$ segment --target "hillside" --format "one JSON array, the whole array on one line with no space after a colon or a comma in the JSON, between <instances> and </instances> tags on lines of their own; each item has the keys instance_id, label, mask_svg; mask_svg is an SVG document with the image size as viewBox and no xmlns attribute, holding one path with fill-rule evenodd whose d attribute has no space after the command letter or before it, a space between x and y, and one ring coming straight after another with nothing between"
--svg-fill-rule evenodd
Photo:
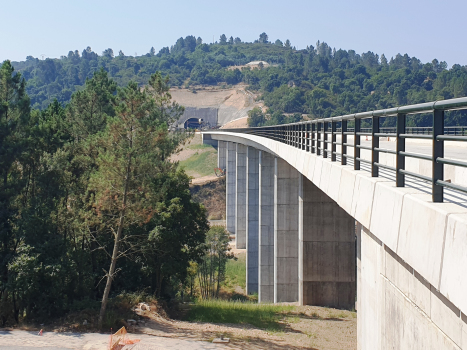
<instances>
[{"instance_id":1,"label":"hillside","mask_svg":"<svg viewBox=\"0 0 467 350\"><path fill-rule=\"evenodd\" d=\"M467 67L454 64L449 70L447 63L435 59L431 62L421 62L418 58L399 54L391 58L371 52L359 54L352 50L335 49L323 42L317 42L315 47L311 45L302 50L297 50L288 43L284 46L280 40L273 44L266 41L245 44L238 38L205 45L200 37L188 36L180 39L171 47L164 47L157 54L153 48L148 54L136 57L126 55L122 52L115 56L111 48L98 55L89 47L81 52L74 50L59 59L40 60L29 56L25 62L13 62L14 67L21 72L28 82L27 88L33 107L43 109L56 98L60 102L67 102L74 91L81 89L85 81L102 67L121 87L132 79L142 85L147 82L149 76L157 70L170 75L170 83L173 87L186 88L197 86L223 86L227 88L239 83L247 84L248 89L259 93L269 111L265 123L275 124L301 119L301 114L307 114L310 118L331 116L436 100L467 96ZM447 118L447 125L467 125L466 112L452 112ZM414 125L424 126L430 123L429 118L420 117L413 121ZM266 61L269 65L259 64L253 68L245 65L253 61ZM296 114L293 120L283 116Z\"/></svg>"}]
</instances>

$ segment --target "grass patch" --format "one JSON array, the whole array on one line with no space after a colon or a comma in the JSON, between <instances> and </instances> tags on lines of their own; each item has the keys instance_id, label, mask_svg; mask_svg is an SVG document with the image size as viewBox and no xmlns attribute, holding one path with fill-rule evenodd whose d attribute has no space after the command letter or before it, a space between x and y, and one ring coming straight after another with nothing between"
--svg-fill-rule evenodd
<instances>
[{"instance_id":1,"label":"grass patch","mask_svg":"<svg viewBox=\"0 0 467 350\"><path fill-rule=\"evenodd\" d=\"M301 320L299 316L291 316L287 317L287 319L288 323L292 324L293 323L297 323L301 321L299 320Z\"/></svg>"},{"instance_id":2,"label":"grass patch","mask_svg":"<svg viewBox=\"0 0 467 350\"><path fill-rule=\"evenodd\" d=\"M294 307L290 305L261 304L248 302L212 300L206 301L199 301L193 305L191 307L187 317L189 321L217 323L249 324L262 329L276 331L282 328L280 321L284 318L284 314L292 311Z\"/></svg>"},{"instance_id":3,"label":"grass patch","mask_svg":"<svg viewBox=\"0 0 467 350\"><path fill-rule=\"evenodd\" d=\"M191 176L200 176L214 175L214 170L217 166L217 152L212 146L206 145L207 147L205 151L201 151L197 152L189 158L185 160L179 162L179 166L185 169L186 173ZM194 145L197 146L202 146L200 145Z\"/></svg>"},{"instance_id":4,"label":"grass patch","mask_svg":"<svg viewBox=\"0 0 467 350\"><path fill-rule=\"evenodd\" d=\"M202 144L202 143L200 144L191 144L186 148L194 150L203 149L213 149L213 146L206 144Z\"/></svg>"},{"instance_id":5,"label":"grass patch","mask_svg":"<svg viewBox=\"0 0 467 350\"><path fill-rule=\"evenodd\" d=\"M225 274L226 278L225 283L226 287L233 288L236 286L241 286L244 290L246 287L246 253L242 253L237 256L238 260L228 260L226 266L226 270Z\"/></svg>"}]
</instances>

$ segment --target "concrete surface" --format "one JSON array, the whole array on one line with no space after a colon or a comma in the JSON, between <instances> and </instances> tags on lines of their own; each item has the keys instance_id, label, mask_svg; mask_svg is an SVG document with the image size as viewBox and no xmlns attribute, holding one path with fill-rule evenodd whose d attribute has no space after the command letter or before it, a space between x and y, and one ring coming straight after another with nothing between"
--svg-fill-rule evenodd
<instances>
[{"instance_id":1,"label":"concrete surface","mask_svg":"<svg viewBox=\"0 0 467 350\"><path fill-rule=\"evenodd\" d=\"M204 124L212 126L218 126L218 109L210 107L185 107L185 110L183 114L180 118L177 123L179 128L184 128L184 124L187 120L192 118L197 119L202 119Z\"/></svg>"},{"instance_id":2,"label":"concrete surface","mask_svg":"<svg viewBox=\"0 0 467 350\"><path fill-rule=\"evenodd\" d=\"M259 151L259 275L258 298L258 302L274 302L274 167L275 161L273 156L267 152Z\"/></svg>"},{"instance_id":3,"label":"concrete surface","mask_svg":"<svg viewBox=\"0 0 467 350\"><path fill-rule=\"evenodd\" d=\"M275 157L274 194L274 298L274 302L294 302L298 301L298 216L298 183L299 175L298 171L282 159Z\"/></svg>"},{"instance_id":4,"label":"concrete surface","mask_svg":"<svg viewBox=\"0 0 467 350\"><path fill-rule=\"evenodd\" d=\"M236 247L238 249L246 249L246 228L247 204L246 200L247 180L247 175L246 171L247 167L247 146L237 143L236 148L236 198L235 225Z\"/></svg>"},{"instance_id":5,"label":"concrete surface","mask_svg":"<svg viewBox=\"0 0 467 350\"><path fill-rule=\"evenodd\" d=\"M227 142L221 141L219 141L218 144L218 168L222 169L226 169L227 167L226 160L227 162Z\"/></svg>"},{"instance_id":6,"label":"concrete surface","mask_svg":"<svg viewBox=\"0 0 467 350\"><path fill-rule=\"evenodd\" d=\"M235 219L236 207L236 143L232 142L227 142L226 159L226 221L226 227L228 232L235 234L236 218Z\"/></svg>"},{"instance_id":7,"label":"concrete surface","mask_svg":"<svg viewBox=\"0 0 467 350\"><path fill-rule=\"evenodd\" d=\"M333 200L300 173L299 186L299 304L304 305L315 305L350 309L354 307L356 290L355 261L355 220L340 207Z\"/></svg>"},{"instance_id":8,"label":"concrete surface","mask_svg":"<svg viewBox=\"0 0 467 350\"><path fill-rule=\"evenodd\" d=\"M358 323L357 328L359 349L466 349L464 341L466 321L460 310L442 295L408 264L386 246L366 229L360 225L358 232L358 261Z\"/></svg>"},{"instance_id":9,"label":"concrete surface","mask_svg":"<svg viewBox=\"0 0 467 350\"><path fill-rule=\"evenodd\" d=\"M259 238L258 236L259 232L259 151L252 147L248 147L247 152L247 185L246 200L247 204L246 231L246 247L247 251L246 262L247 268L246 275L247 283L246 288L247 294L251 294L258 293L258 278L259 254L258 250Z\"/></svg>"}]
</instances>

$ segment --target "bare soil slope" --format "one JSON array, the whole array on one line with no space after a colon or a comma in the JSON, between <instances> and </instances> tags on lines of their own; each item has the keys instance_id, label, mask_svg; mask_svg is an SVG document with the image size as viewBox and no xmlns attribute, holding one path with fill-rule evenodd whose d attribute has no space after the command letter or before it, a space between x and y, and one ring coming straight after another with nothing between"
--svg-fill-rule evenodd
<instances>
[{"instance_id":1,"label":"bare soil slope","mask_svg":"<svg viewBox=\"0 0 467 350\"><path fill-rule=\"evenodd\" d=\"M208 212L208 219L213 220L225 220L226 205L225 178L217 178L212 181L197 185L193 184L190 188L192 194L195 201L203 204Z\"/></svg>"},{"instance_id":2,"label":"bare soil slope","mask_svg":"<svg viewBox=\"0 0 467 350\"><path fill-rule=\"evenodd\" d=\"M246 85L242 84L238 84L231 88L225 89L216 86L210 87L196 87L190 90L174 88L170 90L173 100L186 107L203 108L217 108L218 125L221 126L231 121L246 117L248 112L256 106L263 106L258 102L254 102L257 96L246 89Z\"/></svg>"},{"instance_id":3,"label":"bare soil slope","mask_svg":"<svg viewBox=\"0 0 467 350\"><path fill-rule=\"evenodd\" d=\"M243 128L247 128L248 126L248 117L242 117L244 118L240 118L227 123L223 126L222 125L221 129L228 129Z\"/></svg>"},{"instance_id":4,"label":"bare soil slope","mask_svg":"<svg viewBox=\"0 0 467 350\"><path fill-rule=\"evenodd\" d=\"M193 92L193 90L186 89L182 89L174 88L170 89L170 93L174 101L184 106L189 107L218 107L222 104L234 94L236 94L237 89L241 89L245 87L242 86L237 86L236 88L226 89L222 89L217 87L195 88L196 92Z\"/></svg>"}]
</instances>

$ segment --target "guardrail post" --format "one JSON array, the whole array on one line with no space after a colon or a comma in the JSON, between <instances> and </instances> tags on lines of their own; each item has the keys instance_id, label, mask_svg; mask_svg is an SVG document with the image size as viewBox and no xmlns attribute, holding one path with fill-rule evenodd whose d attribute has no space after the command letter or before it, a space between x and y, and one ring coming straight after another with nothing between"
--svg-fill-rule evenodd
<instances>
[{"instance_id":1,"label":"guardrail post","mask_svg":"<svg viewBox=\"0 0 467 350\"><path fill-rule=\"evenodd\" d=\"M292 127L292 131L293 147L297 148L298 146L298 134L297 129L298 131L298 127L299 126L295 125L293 126Z\"/></svg>"},{"instance_id":2,"label":"guardrail post","mask_svg":"<svg viewBox=\"0 0 467 350\"><path fill-rule=\"evenodd\" d=\"M291 130L292 128L289 124L287 127L288 141L288 145L292 145L292 132Z\"/></svg>"},{"instance_id":3,"label":"guardrail post","mask_svg":"<svg viewBox=\"0 0 467 350\"><path fill-rule=\"evenodd\" d=\"M300 124L300 141L301 139L300 145L300 149L302 150L306 149L303 147L305 147L305 143L304 130L305 125L304 124Z\"/></svg>"},{"instance_id":4,"label":"guardrail post","mask_svg":"<svg viewBox=\"0 0 467 350\"><path fill-rule=\"evenodd\" d=\"M304 142L304 124L300 124L299 126L300 134L300 149L303 150L304 148L305 143Z\"/></svg>"},{"instance_id":5,"label":"guardrail post","mask_svg":"<svg viewBox=\"0 0 467 350\"><path fill-rule=\"evenodd\" d=\"M346 143L347 143L347 135L345 134L347 131L347 120L342 120L341 123L341 165L346 165L347 163L347 156L346 158L347 152L347 146L343 145Z\"/></svg>"},{"instance_id":6,"label":"guardrail post","mask_svg":"<svg viewBox=\"0 0 467 350\"><path fill-rule=\"evenodd\" d=\"M297 146L298 148L302 149L303 141L302 125L300 123L297 127L298 144Z\"/></svg>"},{"instance_id":7,"label":"guardrail post","mask_svg":"<svg viewBox=\"0 0 467 350\"><path fill-rule=\"evenodd\" d=\"M294 127L293 125L289 127L290 133L290 145L294 147L295 147L295 125Z\"/></svg>"},{"instance_id":8,"label":"guardrail post","mask_svg":"<svg viewBox=\"0 0 467 350\"><path fill-rule=\"evenodd\" d=\"M361 120L356 118L353 120L355 121L354 134L354 170L360 170L360 161L356 158L360 158L360 148L356 146L360 146L360 136L356 133L360 132L361 126Z\"/></svg>"},{"instance_id":9,"label":"guardrail post","mask_svg":"<svg viewBox=\"0 0 467 350\"><path fill-rule=\"evenodd\" d=\"M316 152L315 141L315 135L316 123L312 123L311 126L311 153L315 153Z\"/></svg>"},{"instance_id":10,"label":"guardrail post","mask_svg":"<svg viewBox=\"0 0 467 350\"><path fill-rule=\"evenodd\" d=\"M400 137L401 134L405 134L406 130L406 115L398 113L396 119L397 117L396 126L396 187L405 187L405 174L401 173L400 170L405 170L405 156L399 153L401 152L405 152L405 138Z\"/></svg>"},{"instance_id":11,"label":"guardrail post","mask_svg":"<svg viewBox=\"0 0 467 350\"><path fill-rule=\"evenodd\" d=\"M297 131L298 127L299 126L295 125L291 127L292 131L292 136L293 144L292 144L294 148L298 147L298 138L297 140L298 133Z\"/></svg>"},{"instance_id":12,"label":"guardrail post","mask_svg":"<svg viewBox=\"0 0 467 350\"><path fill-rule=\"evenodd\" d=\"M300 149L303 149L303 124L299 124L298 127L298 133L299 141L299 145L298 145Z\"/></svg>"},{"instance_id":13,"label":"guardrail post","mask_svg":"<svg viewBox=\"0 0 467 350\"><path fill-rule=\"evenodd\" d=\"M379 133L379 117L373 115L372 120L372 139L371 154L372 158L371 169L371 173L372 177L378 177L379 169L376 163L379 163L379 151L375 151L375 148L379 148L379 137L375 136L376 133Z\"/></svg>"},{"instance_id":14,"label":"guardrail post","mask_svg":"<svg viewBox=\"0 0 467 350\"><path fill-rule=\"evenodd\" d=\"M331 146L332 144L331 151L331 161L334 162L336 161L336 123L337 122L333 121L331 123L331 133L332 131L331 138Z\"/></svg>"},{"instance_id":15,"label":"guardrail post","mask_svg":"<svg viewBox=\"0 0 467 350\"><path fill-rule=\"evenodd\" d=\"M435 183L439 180L444 180L444 167L443 163L438 163L437 158L444 158L444 140L437 140L437 136L444 134L444 110L434 110L433 115L433 148L432 171L432 198L433 202L443 202L443 187Z\"/></svg>"},{"instance_id":16,"label":"guardrail post","mask_svg":"<svg viewBox=\"0 0 467 350\"><path fill-rule=\"evenodd\" d=\"M323 124L324 128L323 126L323 158L327 158L328 157L327 142L325 141L328 141L328 133L327 135L328 129L328 122L324 121Z\"/></svg>"},{"instance_id":17,"label":"guardrail post","mask_svg":"<svg viewBox=\"0 0 467 350\"><path fill-rule=\"evenodd\" d=\"M305 134L306 142L306 149L305 147L306 152L310 152L311 145L310 144L310 136L311 124L307 123L309 124L306 124L306 130Z\"/></svg>"},{"instance_id":18,"label":"guardrail post","mask_svg":"<svg viewBox=\"0 0 467 350\"><path fill-rule=\"evenodd\" d=\"M321 143L321 132L320 134L321 128L321 123L319 122L317 123L316 138L316 152L317 156L320 156L321 154L321 149L320 151Z\"/></svg>"},{"instance_id":19,"label":"guardrail post","mask_svg":"<svg viewBox=\"0 0 467 350\"><path fill-rule=\"evenodd\" d=\"M289 125L287 128L288 132L288 139L289 143L287 144L292 145L293 143L293 135L292 128L293 130L292 126Z\"/></svg>"},{"instance_id":20,"label":"guardrail post","mask_svg":"<svg viewBox=\"0 0 467 350\"><path fill-rule=\"evenodd\" d=\"M296 125L295 128L295 136L296 134L295 140L296 138L295 147L297 148L301 148L301 134L300 136L301 130L301 125Z\"/></svg>"}]
</instances>

